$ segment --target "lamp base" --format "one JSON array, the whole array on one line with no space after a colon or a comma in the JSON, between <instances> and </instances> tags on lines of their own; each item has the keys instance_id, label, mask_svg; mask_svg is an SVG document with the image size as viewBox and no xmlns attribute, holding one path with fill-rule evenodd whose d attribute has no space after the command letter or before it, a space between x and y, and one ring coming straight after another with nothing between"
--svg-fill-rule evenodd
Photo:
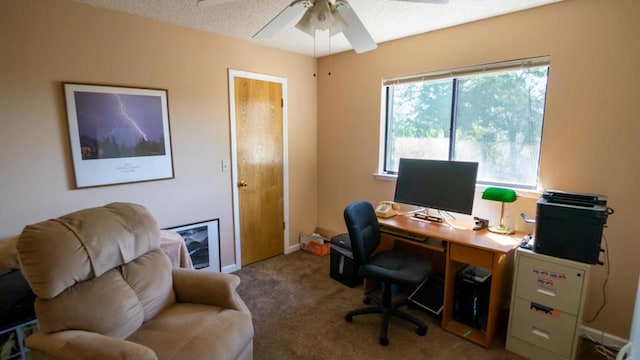
<instances>
[{"instance_id":1,"label":"lamp base","mask_svg":"<svg viewBox=\"0 0 640 360\"><path fill-rule=\"evenodd\" d=\"M497 226L489 227L488 231L495 233L503 235L510 235L516 232L514 231L516 230L500 225L502 226Z\"/></svg>"}]
</instances>

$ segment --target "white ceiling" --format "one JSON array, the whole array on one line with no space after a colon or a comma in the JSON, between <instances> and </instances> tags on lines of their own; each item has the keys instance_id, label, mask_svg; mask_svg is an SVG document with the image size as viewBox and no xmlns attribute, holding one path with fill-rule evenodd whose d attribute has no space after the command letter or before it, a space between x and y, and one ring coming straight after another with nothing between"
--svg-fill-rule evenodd
<instances>
[{"instance_id":1,"label":"white ceiling","mask_svg":"<svg viewBox=\"0 0 640 360\"><path fill-rule=\"evenodd\" d=\"M315 39L295 28L296 19L270 39L253 40L252 36L289 4L293 0L211 0L221 3L217 5L197 6L197 0L73 0L78 2L115 10L202 30L310 56L318 57L353 49L341 33L329 38L328 31L318 32ZM383 42L513 12L557 2L562 0L450 0L446 3L421 3L386 0L347 0L377 43Z\"/></svg>"}]
</instances>

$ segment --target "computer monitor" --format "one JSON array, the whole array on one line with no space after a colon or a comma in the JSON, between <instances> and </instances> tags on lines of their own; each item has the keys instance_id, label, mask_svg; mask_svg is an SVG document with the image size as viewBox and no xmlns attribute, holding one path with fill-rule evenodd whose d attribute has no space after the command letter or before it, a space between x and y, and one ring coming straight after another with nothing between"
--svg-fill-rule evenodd
<instances>
[{"instance_id":1,"label":"computer monitor","mask_svg":"<svg viewBox=\"0 0 640 360\"><path fill-rule=\"evenodd\" d=\"M478 163L472 162L449 161L400 158L394 200L396 202L434 209L471 215L473 206Z\"/></svg>"}]
</instances>

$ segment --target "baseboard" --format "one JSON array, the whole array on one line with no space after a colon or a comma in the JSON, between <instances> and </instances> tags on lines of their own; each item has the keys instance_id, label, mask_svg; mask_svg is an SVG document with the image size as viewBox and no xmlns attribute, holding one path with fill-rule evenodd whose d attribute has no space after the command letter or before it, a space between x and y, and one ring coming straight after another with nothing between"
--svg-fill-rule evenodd
<instances>
[{"instance_id":1,"label":"baseboard","mask_svg":"<svg viewBox=\"0 0 640 360\"><path fill-rule=\"evenodd\" d=\"M591 328L583 325L581 327L581 336L585 337L585 338L600 344L618 349L625 345L630 340L614 336L616 335L609 334L600 330Z\"/></svg>"},{"instance_id":2,"label":"baseboard","mask_svg":"<svg viewBox=\"0 0 640 360\"><path fill-rule=\"evenodd\" d=\"M223 266L221 270L222 273L232 273L241 269L241 266L240 266L236 264L230 264L232 265ZM296 245L291 246L286 249L285 254L290 254L297 251L301 250L300 248L300 244L296 244Z\"/></svg>"},{"instance_id":3,"label":"baseboard","mask_svg":"<svg viewBox=\"0 0 640 360\"><path fill-rule=\"evenodd\" d=\"M224 273L232 273L241 269L241 266L240 266L236 264L233 264L229 265L222 267L221 272Z\"/></svg>"},{"instance_id":4,"label":"baseboard","mask_svg":"<svg viewBox=\"0 0 640 360\"><path fill-rule=\"evenodd\" d=\"M301 250L300 245L299 243L292 246L290 246L286 249L285 254L290 254L297 251Z\"/></svg>"}]
</instances>

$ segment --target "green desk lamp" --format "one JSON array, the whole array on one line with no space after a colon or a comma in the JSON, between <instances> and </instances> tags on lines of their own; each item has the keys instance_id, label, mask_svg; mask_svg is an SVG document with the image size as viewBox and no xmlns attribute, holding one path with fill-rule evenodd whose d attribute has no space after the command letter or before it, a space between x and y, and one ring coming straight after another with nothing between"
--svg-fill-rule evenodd
<instances>
[{"instance_id":1,"label":"green desk lamp","mask_svg":"<svg viewBox=\"0 0 640 360\"><path fill-rule=\"evenodd\" d=\"M504 203L509 202L509 203L514 202L517 198L516 192L514 190L510 189L494 187L489 187L484 190L482 195L482 199L502 202L501 207L500 224L497 226L489 227L489 231L500 234L508 235L514 233L514 230L504 226Z\"/></svg>"}]
</instances>

